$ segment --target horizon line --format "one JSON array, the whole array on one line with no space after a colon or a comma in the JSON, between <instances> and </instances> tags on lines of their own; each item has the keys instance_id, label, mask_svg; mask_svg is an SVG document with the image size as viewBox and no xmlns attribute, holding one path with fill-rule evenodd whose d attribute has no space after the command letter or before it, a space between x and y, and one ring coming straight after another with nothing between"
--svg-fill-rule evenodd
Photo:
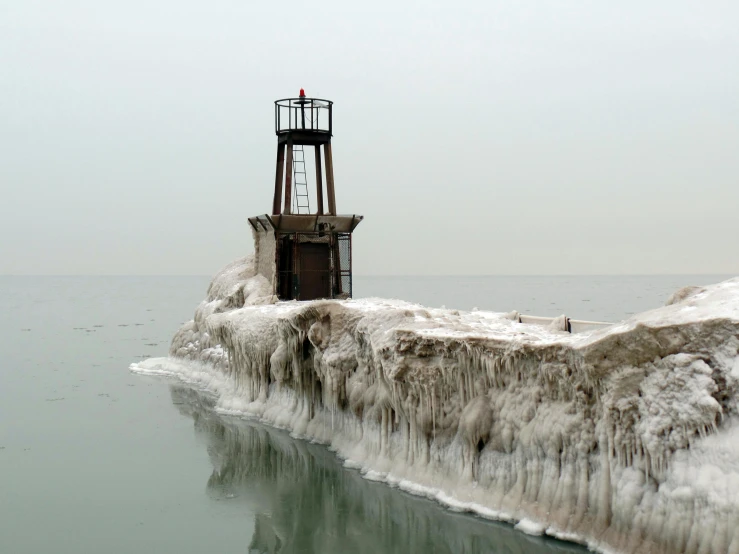
<instances>
[{"instance_id":1,"label":"horizon line","mask_svg":"<svg viewBox=\"0 0 739 554\"><path fill-rule=\"evenodd\" d=\"M548 274L540 273L488 274L360 274L353 273L353 278L458 278L462 277L466 278L495 277L646 277L721 276L735 276L739 277L739 273L702 272L700 273L552 273ZM80 277L213 277L217 274L196 274L192 273L170 274L165 273L159 274L109 274L105 273L95 274L14 274L0 274L0 278L19 277L55 277L59 278Z\"/></svg>"}]
</instances>

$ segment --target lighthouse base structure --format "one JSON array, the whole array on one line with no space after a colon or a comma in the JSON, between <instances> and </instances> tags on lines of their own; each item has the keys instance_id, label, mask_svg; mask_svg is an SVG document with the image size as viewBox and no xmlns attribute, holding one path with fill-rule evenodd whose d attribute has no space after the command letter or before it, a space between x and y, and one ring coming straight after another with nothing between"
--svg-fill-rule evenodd
<instances>
[{"instance_id":1,"label":"lighthouse base structure","mask_svg":"<svg viewBox=\"0 0 739 554\"><path fill-rule=\"evenodd\" d=\"M322 442L366 476L436 500L452 508L515 523L520 530L582 542L599 551L638 552L738 553L739 545L739 278L705 288L680 291L667 306L643 313L608 328L575 334L518 322L515 313L460 312L380 299L276 303L269 279L257 272L258 262L251 258L232 264L212 281L207 298L173 339L169 358L152 359L132 366L133 371L173 375L216 393L218 411L259 418L266 423L291 430L294 436Z\"/></svg>"},{"instance_id":2,"label":"lighthouse base structure","mask_svg":"<svg viewBox=\"0 0 739 554\"><path fill-rule=\"evenodd\" d=\"M277 215L273 216L264 215L248 219L254 234L255 245L256 271L271 283L273 294L280 300L345 299L352 297L352 232L362 220L362 216Z\"/></svg>"}]
</instances>

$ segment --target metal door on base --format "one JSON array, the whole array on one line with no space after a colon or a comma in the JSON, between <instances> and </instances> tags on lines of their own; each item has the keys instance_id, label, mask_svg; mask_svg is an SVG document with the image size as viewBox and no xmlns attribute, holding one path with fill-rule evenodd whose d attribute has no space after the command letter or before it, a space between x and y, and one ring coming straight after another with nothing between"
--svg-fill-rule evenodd
<instances>
[{"instance_id":1,"label":"metal door on base","mask_svg":"<svg viewBox=\"0 0 739 554\"><path fill-rule=\"evenodd\" d=\"M331 297L330 284L330 252L328 243L302 243L299 247L300 264L299 295L299 300L310 300Z\"/></svg>"}]
</instances>

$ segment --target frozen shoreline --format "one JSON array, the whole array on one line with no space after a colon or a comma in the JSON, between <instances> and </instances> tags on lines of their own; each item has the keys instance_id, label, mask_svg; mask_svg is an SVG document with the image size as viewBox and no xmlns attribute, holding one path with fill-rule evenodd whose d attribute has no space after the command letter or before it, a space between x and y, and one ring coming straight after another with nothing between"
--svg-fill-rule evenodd
<instances>
[{"instance_id":1,"label":"frozen shoreline","mask_svg":"<svg viewBox=\"0 0 739 554\"><path fill-rule=\"evenodd\" d=\"M513 321L509 314L429 309L399 301L378 300L273 303L250 260L241 260L217 276L195 316L173 339L170 359L154 359L131 365L134 371L171 374L216 393L218 411L259 417L264 422L290 430L294 436L325 443L351 466L360 467L367 478L380 480L462 511L471 511L492 519L517 522L520 530L581 542L599 551L640 552L739 552L739 427L736 423L739 382L739 280L682 292L671 305L644 313L606 329L574 335Z\"/></svg>"},{"instance_id":2,"label":"frozen shoreline","mask_svg":"<svg viewBox=\"0 0 739 554\"><path fill-rule=\"evenodd\" d=\"M214 395L218 400L215 412L224 415L251 419L278 429L289 431L292 438L326 446L342 461L342 465L348 469L356 469L367 480L386 484L390 487L436 502L453 512L474 514L485 519L513 524L516 529L530 535L548 535L561 540L587 545L587 539L577 535L558 532L526 518L518 521L513 515L494 510L480 504L460 500L454 495L449 495L441 489L424 485L409 479L396 476L392 471L385 472L377 471L362 463L345 457L333 442L319 439L318 435L325 436L327 422L331 415L323 413L318 416L325 429L315 435L296 433L289 425L279 424L276 420L264 416L267 408L263 403L257 402L244 405L235 395L239 392L214 373L213 367L195 362L178 360L173 358L162 357L148 359L138 363L132 363L129 369L136 374L176 379L187 385Z\"/></svg>"}]
</instances>

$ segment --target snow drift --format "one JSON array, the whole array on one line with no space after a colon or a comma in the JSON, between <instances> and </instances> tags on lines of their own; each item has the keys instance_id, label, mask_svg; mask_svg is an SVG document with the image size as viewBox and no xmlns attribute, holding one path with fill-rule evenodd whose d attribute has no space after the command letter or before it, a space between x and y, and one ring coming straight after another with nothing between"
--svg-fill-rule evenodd
<instances>
[{"instance_id":1,"label":"snow drift","mask_svg":"<svg viewBox=\"0 0 739 554\"><path fill-rule=\"evenodd\" d=\"M366 476L435 499L455 509L473 511L485 517L515 522L522 531L584 542L598 551L640 552L739 553L739 278L708 287L679 290L667 305L605 329L577 334L521 323L512 314L431 309L400 301L379 299L274 303L269 282L255 271L252 258L237 261L216 277L193 319L174 336L169 359L154 359L131 366L135 371L170 373L218 392L219 411L257 416L298 436L326 443L351 466L361 468Z\"/></svg>"}]
</instances>

